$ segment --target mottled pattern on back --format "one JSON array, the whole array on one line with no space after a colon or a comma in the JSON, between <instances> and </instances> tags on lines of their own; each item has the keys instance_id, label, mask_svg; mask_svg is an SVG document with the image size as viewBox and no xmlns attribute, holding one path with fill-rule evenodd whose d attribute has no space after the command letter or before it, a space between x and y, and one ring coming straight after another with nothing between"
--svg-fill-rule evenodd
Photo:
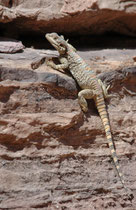
<instances>
[{"instance_id":1,"label":"mottled pattern on back","mask_svg":"<svg viewBox=\"0 0 136 210\"><path fill-rule=\"evenodd\" d=\"M121 171L120 173L120 168L118 160L114 146L112 138L111 130L108 116L104 99L108 97L108 93L107 92L109 87L106 87L104 83L100 80L97 77L95 73L91 68L77 53L74 47L64 40L64 37L59 35L55 33L50 33L52 34L46 34L46 37L49 42L54 46L59 53L60 55L60 63L61 64L57 65L51 60L53 59L47 60L47 65L48 65L55 69L64 71L62 70L68 69L71 73L78 84L81 88L81 90L78 94L78 100L82 110L86 113L88 111L88 107L86 99L92 99L94 100L100 116L103 124L111 153L117 172L122 184L126 191L128 189L125 187L123 177Z\"/></svg>"}]
</instances>

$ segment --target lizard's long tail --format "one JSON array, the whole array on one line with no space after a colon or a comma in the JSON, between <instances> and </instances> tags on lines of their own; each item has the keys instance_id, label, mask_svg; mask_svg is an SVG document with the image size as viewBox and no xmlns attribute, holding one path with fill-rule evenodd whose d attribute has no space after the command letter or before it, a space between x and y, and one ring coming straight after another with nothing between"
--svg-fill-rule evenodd
<instances>
[{"instance_id":1,"label":"lizard's long tail","mask_svg":"<svg viewBox=\"0 0 136 210\"><path fill-rule=\"evenodd\" d=\"M103 96L98 96L96 99L95 103L102 121L102 122L104 126L105 131L108 142L108 143L111 153L116 169L119 177L124 188L126 189L124 182L123 176L120 170L120 168L117 155L116 154L115 148L113 143L111 131L108 115L106 109L105 101L104 100Z\"/></svg>"}]
</instances>

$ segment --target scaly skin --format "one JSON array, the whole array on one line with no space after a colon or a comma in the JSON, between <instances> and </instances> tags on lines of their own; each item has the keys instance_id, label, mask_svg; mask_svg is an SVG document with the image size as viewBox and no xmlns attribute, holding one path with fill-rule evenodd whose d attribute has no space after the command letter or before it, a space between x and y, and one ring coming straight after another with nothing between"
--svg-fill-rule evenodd
<instances>
[{"instance_id":1,"label":"scaly skin","mask_svg":"<svg viewBox=\"0 0 136 210\"><path fill-rule=\"evenodd\" d=\"M109 87L107 89L105 86L102 82L102 81L98 79L96 75L92 70L90 66L77 54L75 48L66 41L65 41L63 36L60 36L56 33L49 33L51 34L46 34L46 37L49 42L54 46L59 53L60 55L59 59L61 64L57 65L51 60L51 59L46 62L48 66L58 70L62 70L69 69L69 70L81 88L82 90L78 93L78 97L79 103L83 111L86 112L88 111L88 107L87 104L86 99L92 99L94 100L100 116L103 124L111 153L117 172L120 178L122 184L126 191L127 188L125 187L123 178L118 161L112 138L111 130L107 112L105 103L104 98L108 98L108 94L107 91Z\"/></svg>"}]
</instances>

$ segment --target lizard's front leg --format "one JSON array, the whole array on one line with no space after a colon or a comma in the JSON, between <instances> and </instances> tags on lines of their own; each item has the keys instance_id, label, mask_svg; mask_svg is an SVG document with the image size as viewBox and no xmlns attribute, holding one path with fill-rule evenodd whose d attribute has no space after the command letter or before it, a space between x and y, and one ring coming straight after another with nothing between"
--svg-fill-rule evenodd
<instances>
[{"instance_id":1,"label":"lizard's front leg","mask_svg":"<svg viewBox=\"0 0 136 210\"><path fill-rule=\"evenodd\" d=\"M62 57L59 58L60 64L55 64L52 59L53 58L46 59L46 63L48 67L49 66L53 68L53 69L60 70L66 70L64 69L68 68L68 62L66 58Z\"/></svg>"},{"instance_id":2,"label":"lizard's front leg","mask_svg":"<svg viewBox=\"0 0 136 210\"><path fill-rule=\"evenodd\" d=\"M85 90L81 90L78 94L78 98L79 104L81 107L81 109L85 112L89 111L88 110L88 107L86 99L91 99L96 95L94 91L89 89L83 89Z\"/></svg>"}]
</instances>

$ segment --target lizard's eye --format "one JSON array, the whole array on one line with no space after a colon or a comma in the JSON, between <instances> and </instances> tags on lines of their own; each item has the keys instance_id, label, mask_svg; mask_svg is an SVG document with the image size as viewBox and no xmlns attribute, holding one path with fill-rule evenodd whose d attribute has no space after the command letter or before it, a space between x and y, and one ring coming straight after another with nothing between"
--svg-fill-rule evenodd
<instances>
[{"instance_id":1,"label":"lizard's eye","mask_svg":"<svg viewBox=\"0 0 136 210\"><path fill-rule=\"evenodd\" d=\"M60 46L63 47L65 46L61 43Z\"/></svg>"}]
</instances>

